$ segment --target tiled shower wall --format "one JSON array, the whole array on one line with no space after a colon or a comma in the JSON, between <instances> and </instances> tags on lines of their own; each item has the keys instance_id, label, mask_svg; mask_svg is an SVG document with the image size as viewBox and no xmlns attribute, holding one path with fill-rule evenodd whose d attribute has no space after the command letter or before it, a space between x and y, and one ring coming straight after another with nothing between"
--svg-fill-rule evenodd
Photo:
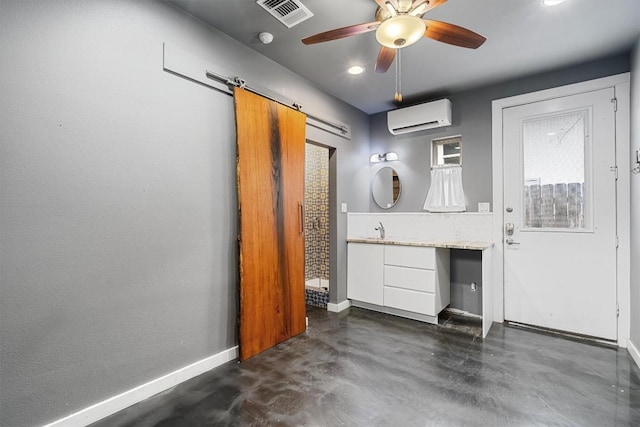
<instances>
[{"instance_id":1,"label":"tiled shower wall","mask_svg":"<svg viewBox=\"0 0 640 427\"><path fill-rule=\"evenodd\" d=\"M305 156L305 276L305 280L318 279L329 280L329 153L328 149L306 143Z\"/></svg>"}]
</instances>

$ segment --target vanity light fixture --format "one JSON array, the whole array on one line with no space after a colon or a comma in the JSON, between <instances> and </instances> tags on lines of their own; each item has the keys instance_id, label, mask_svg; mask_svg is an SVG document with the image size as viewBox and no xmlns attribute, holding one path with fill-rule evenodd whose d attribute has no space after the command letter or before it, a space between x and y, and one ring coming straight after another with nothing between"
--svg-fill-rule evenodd
<instances>
[{"instance_id":1,"label":"vanity light fixture","mask_svg":"<svg viewBox=\"0 0 640 427\"><path fill-rule=\"evenodd\" d=\"M370 159L370 163L376 163L381 162L394 161L398 160L398 156L397 153L393 152L387 152L389 153L379 154L375 153L371 155Z\"/></svg>"},{"instance_id":2,"label":"vanity light fixture","mask_svg":"<svg viewBox=\"0 0 640 427\"><path fill-rule=\"evenodd\" d=\"M398 156L397 153L393 152L389 152L384 154L385 158L385 161L394 161L398 160Z\"/></svg>"}]
</instances>

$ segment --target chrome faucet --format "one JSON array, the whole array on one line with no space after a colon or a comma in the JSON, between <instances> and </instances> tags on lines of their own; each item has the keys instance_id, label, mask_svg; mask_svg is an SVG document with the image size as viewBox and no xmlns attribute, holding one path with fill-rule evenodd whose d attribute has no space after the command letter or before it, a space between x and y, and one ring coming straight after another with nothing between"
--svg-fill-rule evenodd
<instances>
[{"instance_id":1,"label":"chrome faucet","mask_svg":"<svg viewBox=\"0 0 640 427\"><path fill-rule=\"evenodd\" d=\"M385 238L385 229L382 223L383 222L379 222L379 226L374 228L378 231L380 232L380 238L383 239Z\"/></svg>"}]
</instances>

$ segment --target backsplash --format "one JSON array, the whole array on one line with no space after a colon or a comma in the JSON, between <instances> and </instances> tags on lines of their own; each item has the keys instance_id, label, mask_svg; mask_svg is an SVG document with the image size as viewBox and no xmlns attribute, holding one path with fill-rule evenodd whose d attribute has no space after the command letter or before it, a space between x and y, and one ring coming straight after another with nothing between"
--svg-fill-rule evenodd
<instances>
[{"instance_id":1,"label":"backsplash","mask_svg":"<svg viewBox=\"0 0 640 427\"><path fill-rule=\"evenodd\" d=\"M348 213L347 218L347 238L379 237L379 233L374 229L381 221L385 228L387 239L399 238L404 239L433 241L431 240L449 240L479 242L492 242L492 213L470 213Z\"/></svg>"}]
</instances>

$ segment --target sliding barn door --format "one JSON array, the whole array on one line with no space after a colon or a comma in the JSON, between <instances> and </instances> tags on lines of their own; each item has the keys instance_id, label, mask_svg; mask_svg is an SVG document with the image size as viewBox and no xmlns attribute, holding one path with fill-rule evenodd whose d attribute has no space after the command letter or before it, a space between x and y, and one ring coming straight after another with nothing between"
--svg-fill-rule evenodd
<instances>
[{"instance_id":1,"label":"sliding barn door","mask_svg":"<svg viewBox=\"0 0 640 427\"><path fill-rule=\"evenodd\" d=\"M304 331L306 327L306 318L304 288L304 246L303 223L305 133L306 118L304 114L240 88L234 89L237 135L237 156L238 200L240 220L240 313L239 324L240 360L244 360Z\"/></svg>"}]
</instances>

